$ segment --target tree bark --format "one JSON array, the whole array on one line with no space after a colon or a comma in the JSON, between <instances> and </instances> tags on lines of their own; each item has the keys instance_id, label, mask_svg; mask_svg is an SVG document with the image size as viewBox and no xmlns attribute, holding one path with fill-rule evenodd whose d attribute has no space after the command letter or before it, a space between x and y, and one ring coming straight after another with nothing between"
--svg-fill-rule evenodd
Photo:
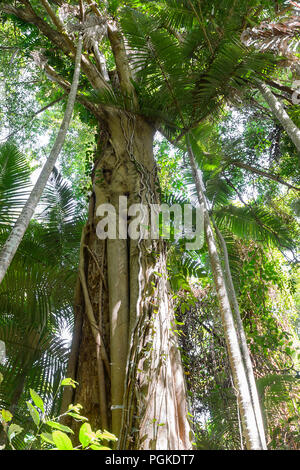
<instances>
[{"instance_id":1,"label":"tree bark","mask_svg":"<svg viewBox=\"0 0 300 470\"><path fill-rule=\"evenodd\" d=\"M247 450L263 450L259 432L256 421L250 392L234 322L233 316L225 283L224 277L210 220L208 209L204 192L202 185L202 179L199 173L195 159L188 138L187 145L192 172L196 187L199 203L204 205L204 228L207 242L210 261L220 307L222 320L232 374L238 400L243 432L246 443Z\"/></svg>"},{"instance_id":2,"label":"tree bark","mask_svg":"<svg viewBox=\"0 0 300 470\"><path fill-rule=\"evenodd\" d=\"M257 86L270 108L275 117L277 118L295 145L300 154L300 130L294 123L287 113L278 99L274 96L272 92L266 84L259 80L256 80Z\"/></svg>"},{"instance_id":3,"label":"tree bark","mask_svg":"<svg viewBox=\"0 0 300 470\"><path fill-rule=\"evenodd\" d=\"M67 132L70 124L77 92L79 80L82 48L82 36L80 34L76 53L75 66L73 81L69 95L66 109L62 123L56 140L49 156L31 193L21 213L0 253L0 283L1 283L20 244L44 190L64 143Z\"/></svg>"},{"instance_id":4,"label":"tree bark","mask_svg":"<svg viewBox=\"0 0 300 470\"><path fill-rule=\"evenodd\" d=\"M95 429L102 429L107 426L118 438L118 449L191 449L190 426L188 421L185 382L174 326L174 314L167 290L166 258L164 245L161 240L120 238L121 233L133 219L124 216L119 203L119 196L128 197L128 205L143 203L148 209L150 203L158 203L156 166L153 154L153 142L154 130L143 118L131 115L125 111L109 110L105 120L100 124L101 132L93 173L93 193L90 201L88 221L82 239L80 267L81 294L76 313L80 332L76 334L72 349L72 364L67 373L80 384L71 398L71 402L82 404L86 415ZM97 207L108 203L113 206L117 214L123 216L121 228L117 225L117 239L100 240L96 233L98 221Z\"/></svg>"}]
</instances>

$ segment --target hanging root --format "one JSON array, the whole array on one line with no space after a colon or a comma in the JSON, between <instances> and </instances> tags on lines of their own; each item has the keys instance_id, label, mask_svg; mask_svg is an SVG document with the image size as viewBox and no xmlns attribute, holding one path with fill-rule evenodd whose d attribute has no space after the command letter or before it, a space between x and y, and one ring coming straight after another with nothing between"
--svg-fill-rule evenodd
<instances>
[{"instance_id":1,"label":"hanging root","mask_svg":"<svg viewBox=\"0 0 300 470\"><path fill-rule=\"evenodd\" d=\"M111 374L108 356L105 347L101 334L100 325L97 325L95 318L91 301L89 295L86 279L84 261L84 256L85 240L87 233L87 227L84 227L82 235L80 250L79 279L80 278L85 304L85 309L95 341L96 349L98 379L99 392L100 412L102 426L106 428L108 427L107 406L107 402L105 384L105 377L103 363L109 378Z\"/></svg>"}]
</instances>

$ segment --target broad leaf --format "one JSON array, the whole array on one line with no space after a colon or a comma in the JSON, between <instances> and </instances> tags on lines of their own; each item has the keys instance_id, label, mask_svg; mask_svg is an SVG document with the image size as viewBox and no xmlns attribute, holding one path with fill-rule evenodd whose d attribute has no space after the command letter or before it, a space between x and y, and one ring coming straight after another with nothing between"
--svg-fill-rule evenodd
<instances>
[{"instance_id":1,"label":"broad leaf","mask_svg":"<svg viewBox=\"0 0 300 470\"><path fill-rule=\"evenodd\" d=\"M12 424L9 426L8 433L7 432L9 441L13 440L12 439L23 431L23 428L16 424Z\"/></svg>"},{"instance_id":2,"label":"broad leaf","mask_svg":"<svg viewBox=\"0 0 300 470\"><path fill-rule=\"evenodd\" d=\"M79 439L83 447L84 448L88 446L95 438L96 440L96 434L94 433L93 432L89 423L84 423L81 427L79 433Z\"/></svg>"},{"instance_id":3,"label":"broad leaf","mask_svg":"<svg viewBox=\"0 0 300 470\"><path fill-rule=\"evenodd\" d=\"M43 413L45 412L43 400L42 399L34 390L30 389L30 394L32 399L34 403Z\"/></svg>"},{"instance_id":4,"label":"broad leaf","mask_svg":"<svg viewBox=\"0 0 300 470\"><path fill-rule=\"evenodd\" d=\"M40 417L38 412L36 408L28 401L26 403L30 414L36 426L38 427L40 423Z\"/></svg>"},{"instance_id":5,"label":"broad leaf","mask_svg":"<svg viewBox=\"0 0 300 470\"><path fill-rule=\"evenodd\" d=\"M60 431L55 431L52 433L52 437L55 444L58 450L73 450L73 446L71 441L69 437L64 433Z\"/></svg>"},{"instance_id":6,"label":"broad leaf","mask_svg":"<svg viewBox=\"0 0 300 470\"><path fill-rule=\"evenodd\" d=\"M63 432L70 433L74 434L74 433L70 427L69 429L69 427L53 421L47 421L46 424L51 427L55 429L59 430Z\"/></svg>"},{"instance_id":7,"label":"broad leaf","mask_svg":"<svg viewBox=\"0 0 300 470\"><path fill-rule=\"evenodd\" d=\"M13 416L10 412L10 411L3 409L1 411L2 420L3 419L5 423L9 423L12 420Z\"/></svg>"}]
</instances>

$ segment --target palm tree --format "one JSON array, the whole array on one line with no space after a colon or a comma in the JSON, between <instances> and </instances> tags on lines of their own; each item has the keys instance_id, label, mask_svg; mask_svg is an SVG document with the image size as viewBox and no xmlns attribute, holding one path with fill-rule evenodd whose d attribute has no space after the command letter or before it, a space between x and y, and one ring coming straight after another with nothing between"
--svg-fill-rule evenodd
<instances>
[{"instance_id":1,"label":"palm tree","mask_svg":"<svg viewBox=\"0 0 300 470\"><path fill-rule=\"evenodd\" d=\"M281 19L279 23L265 21L256 27L252 28L248 28L242 33L241 38L242 42L248 46L254 46L257 50L264 51L271 51L278 55L286 57L289 67L298 69L297 60L295 53L299 44L300 23L298 14L290 15ZM271 110L273 114L278 120L291 139L294 143L300 154L300 131L288 114L279 99L276 98L267 84L260 80L256 80L257 86ZM270 81L272 85L284 89L278 83ZM278 17L287 12L285 9L282 13L278 12Z\"/></svg>"},{"instance_id":2,"label":"palm tree","mask_svg":"<svg viewBox=\"0 0 300 470\"><path fill-rule=\"evenodd\" d=\"M199 165L205 167L206 196L204 196L203 184L199 172L192 150L189 144L191 162L194 170L191 179L197 182L195 193L201 203L207 197L211 205L209 212L220 246L221 257L224 262L224 276L220 261L217 257L217 246L211 226L209 232L206 226L207 239L211 238L211 245L209 252L211 260L213 250L216 254L211 265L213 271L218 269L221 294L228 297L225 306L221 304L221 309L227 308L232 323L232 312L237 328L239 344L238 346L236 336L229 346L229 351L235 348L236 356L241 360L239 350L240 346L245 368L243 380L247 379L245 387L249 386L248 399L250 395L257 424L257 429L260 435L258 445L262 445L266 448L262 415L251 361L234 285L232 278L227 246L218 225L225 231L227 239L231 240L230 233L232 232L243 239L257 240L267 247L269 243L274 244L280 248L291 246L291 237L283 221L277 218L264 208L247 204L243 207L239 207L229 204L236 195L236 191L230 180L223 175L223 169L217 164L223 159L215 154L213 159L212 154L220 149L215 139L212 144L210 139L212 127L204 123L198 135L201 148L197 143L197 139L193 138L193 147L197 153ZM192 261L187 266L191 276L196 266ZM205 147L206 141L210 142L211 149ZM208 210L206 205L206 220L209 221ZM203 275L203 268L198 275ZM217 220L219 225L215 223L214 216ZM235 385L236 389L240 390L239 386ZM240 414L243 418L243 409ZM207 157L210 157L208 165ZM236 377L233 378L236 384Z\"/></svg>"},{"instance_id":3,"label":"palm tree","mask_svg":"<svg viewBox=\"0 0 300 470\"><path fill-rule=\"evenodd\" d=\"M196 187L199 204L204 204L204 228L206 236L211 265L219 301L231 369L235 386L238 392L238 398L245 440L248 449L252 449L261 450L266 449L266 445L262 418L260 409L257 402L257 395L255 382L251 375L251 383L249 380L249 372L252 373L252 366L249 371L249 364L250 358L246 354L248 370L246 369L240 349L239 342L235 326L228 293L220 260L218 254L217 246L209 216L208 208L203 189L203 183L200 178L191 146L187 143L191 167ZM242 332L243 346L243 351L248 350L242 325L240 321L239 326ZM252 396L250 385L254 388L254 396L252 390ZM226 268L230 271L229 264ZM252 401L255 396L256 402Z\"/></svg>"},{"instance_id":4,"label":"palm tree","mask_svg":"<svg viewBox=\"0 0 300 470\"><path fill-rule=\"evenodd\" d=\"M61 400L59 389L60 382L65 375L70 346L64 336L72 331L73 323L73 287L76 277L81 232L84 221L80 210L73 197L71 189L55 169L42 197L38 219L31 222L18 251L0 287L0 339L6 344L6 359L0 367L3 378L0 388L0 407L11 410L16 422L22 425L24 432L15 441L16 448L22 448L24 434L29 432L31 424L27 417L26 401L29 396L29 388L34 389L43 397L50 414L59 414ZM5 186L18 178L18 173L23 174L16 164L14 168L14 177L11 181L8 176ZM18 154L13 146L10 161ZM3 243L6 233L0 235ZM12 206L15 198L10 198Z\"/></svg>"},{"instance_id":5,"label":"palm tree","mask_svg":"<svg viewBox=\"0 0 300 470\"><path fill-rule=\"evenodd\" d=\"M244 44L248 46L252 46L262 51L272 51L289 59L292 63L296 62L294 54L298 47L300 26L299 15L294 11L290 11L291 14L285 16L286 11L285 9L282 13L278 12L274 21L266 20L260 24L252 28L247 28L242 34L241 39ZM278 21L280 17L280 22Z\"/></svg>"},{"instance_id":6,"label":"palm tree","mask_svg":"<svg viewBox=\"0 0 300 470\"><path fill-rule=\"evenodd\" d=\"M284 108L282 104L273 94L270 89L266 84L261 81L257 81L257 86L271 110L273 114L278 120L291 139L294 143L299 153L300 153L300 130L294 123Z\"/></svg>"}]
</instances>

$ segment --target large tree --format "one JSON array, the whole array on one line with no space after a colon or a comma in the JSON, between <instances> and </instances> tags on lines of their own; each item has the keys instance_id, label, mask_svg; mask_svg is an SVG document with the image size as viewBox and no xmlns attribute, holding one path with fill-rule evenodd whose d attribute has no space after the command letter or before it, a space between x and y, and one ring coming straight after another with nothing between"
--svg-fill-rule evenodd
<instances>
[{"instance_id":1,"label":"large tree","mask_svg":"<svg viewBox=\"0 0 300 470\"><path fill-rule=\"evenodd\" d=\"M15 6L1 4L1 10L37 27L47 41L59 49L61 57L74 58L77 32L83 32L86 50L82 55L82 70L91 90L110 93L118 92L124 101L124 109L98 105L82 96L77 97L97 119L99 128L99 139L93 170L93 193L90 199L88 222L83 230L79 266L79 281L76 296L76 321L68 374L81 383L73 400L82 404L94 427L111 429L118 437L120 448L161 448L186 449L191 447L184 379L176 337L172 330L173 312L167 289L165 250L162 241L122 240L100 240L95 232L99 218L96 213L99 204L111 203L119 213L119 196L127 196L130 203L159 203L157 173L153 153L153 139L156 127L139 112L139 102L133 84L124 41L117 22L109 12L101 13L95 5L92 12L81 2L61 2L60 16L56 15L54 3L21 1ZM116 65L116 77L109 78L104 59L97 44L103 36L108 39L110 50ZM69 82L39 57L47 74L68 92L70 88ZM94 62L87 52L90 41L94 41ZM73 28L67 28L68 20L72 20ZM118 82L114 91L112 84L113 79Z\"/></svg>"},{"instance_id":2,"label":"large tree","mask_svg":"<svg viewBox=\"0 0 300 470\"><path fill-rule=\"evenodd\" d=\"M118 235L128 227L119 204L119 196L127 196L129 204L142 203L146 205L160 203L157 170L153 154L153 139L156 131L160 130L176 143L213 112L217 111L225 98L230 98L234 89L247 82L249 72L262 73L267 61L258 53L250 53L230 40L233 32L238 36L246 25L250 14L255 21L259 11L257 1L241 1L235 8L225 0L212 13L210 2L204 2L203 11L199 2L163 0L157 10L155 2L124 1L121 9L118 2L69 1L37 1L19 0L13 6L1 1L0 10L37 33L36 49L32 54L37 64L42 67L48 77L66 92L70 91L69 70L75 57L77 36L83 33L84 51L81 57L82 78L77 100L88 111L90 120L97 123L98 136L92 175L92 194L90 198L88 220L82 234L78 278L75 300L75 328L68 374L81 384L74 394L64 394L63 407L71 400L82 403L93 427L108 427L118 436L120 448L138 448L155 449L166 448L185 449L191 446L183 373L176 337L173 331L173 312L167 289L166 252L162 240L127 240ZM104 203L112 204L121 221L116 240L100 240L96 232L98 221L97 208ZM211 15L213 20L209 32L202 14Z\"/></svg>"}]
</instances>

